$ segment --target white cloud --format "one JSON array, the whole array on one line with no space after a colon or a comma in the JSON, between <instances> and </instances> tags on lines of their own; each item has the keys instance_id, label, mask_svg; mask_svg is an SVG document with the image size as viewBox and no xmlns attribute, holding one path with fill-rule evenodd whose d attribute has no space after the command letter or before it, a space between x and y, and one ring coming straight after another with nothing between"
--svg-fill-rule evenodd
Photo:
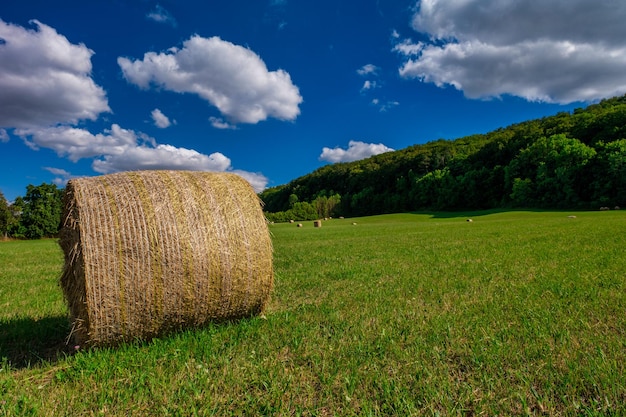
<instances>
[{"instance_id":1,"label":"white cloud","mask_svg":"<svg viewBox=\"0 0 626 417\"><path fill-rule=\"evenodd\" d=\"M405 41L395 46L394 50L407 57L399 72L403 77L414 78L441 86L452 85L470 98L490 98L510 94L534 101L565 103L577 101L591 101L626 93L626 27L623 23L626 18L626 3L614 1L589 2L585 0L552 1L540 2L529 0L421 0L413 20L414 29L431 37L431 42L427 44Z\"/></svg>"},{"instance_id":2,"label":"white cloud","mask_svg":"<svg viewBox=\"0 0 626 417\"><path fill-rule=\"evenodd\" d=\"M321 160L333 163L342 162L349 162L364 159L376 155L395 150L382 144L365 143L360 141L349 141L348 149L344 149L337 147L332 149L324 146L322 153L319 158Z\"/></svg>"},{"instance_id":3,"label":"white cloud","mask_svg":"<svg viewBox=\"0 0 626 417\"><path fill-rule=\"evenodd\" d=\"M234 126L220 118L216 117L210 117L209 120L211 122L212 126L218 129L235 129L235 126Z\"/></svg>"},{"instance_id":4,"label":"white cloud","mask_svg":"<svg viewBox=\"0 0 626 417\"><path fill-rule=\"evenodd\" d=\"M196 94L218 108L221 113L233 123L257 123L271 117L283 120L294 120L300 113L299 105L303 100L297 87L292 83L290 75L284 70L269 71L261 58L251 50L223 40L218 37L204 38L196 35L184 42L182 49L173 48L161 53L149 52L145 54L142 60L132 60L119 56L118 61L126 80L146 90L152 85L175 92Z\"/></svg>"},{"instance_id":5,"label":"white cloud","mask_svg":"<svg viewBox=\"0 0 626 417\"><path fill-rule=\"evenodd\" d=\"M4 142L8 142L10 139L10 138L7 131L4 129L0 128L0 143Z\"/></svg>"},{"instance_id":6,"label":"white cloud","mask_svg":"<svg viewBox=\"0 0 626 417\"><path fill-rule=\"evenodd\" d=\"M419 55L424 48L424 44L422 42L414 43L411 39L406 39L399 43L394 46L393 51L398 52L406 56Z\"/></svg>"},{"instance_id":7,"label":"white cloud","mask_svg":"<svg viewBox=\"0 0 626 417\"><path fill-rule=\"evenodd\" d=\"M385 112L391 109L400 105L401 104L397 101L393 101L381 102L381 100L377 98L374 98L370 103L378 108L380 112Z\"/></svg>"},{"instance_id":8,"label":"white cloud","mask_svg":"<svg viewBox=\"0 0 626 417\"><path fill-rule=\"evenodd\" d=\"M104 174L123 171L136 170L189 170L198 171L231 172L239 175L248 181L256 192L260 192L266 188L268 179L261 174L232 169L230 159L218 151L209 155L202 154L192 149L180 148L169 145L157 145L156 147L146 146L138 146L130 148L122 154L108 155L94 161L92 166L95 171Z\"/></svg>"},{"instance_id":9,"label":"white cloud","mask_svg":"<svg viewBox=\"0 0 626 417\"><path fill-rule=\"evenodd\" d=\"M363 85L361 89L361 91L362 93L367 91L378 87L378 85L376 81L374 81L366 80Z\"/></svg>"},{"instance_id":10,"label":"white cloud","mask_svg":"<svg viewBox=\"0 0 626 417\"><path fill-rule=\"evenodd\" d=\"M262 191L267 187L268 181L267 177L259 173L254 173L246 171L238 170L233 170L231 172L241 176L249 182L254 190L258 193Z\"/></svg>"},{"instance_id":11,"label":"white cloud","mask_svg":"<svg viewBox=\"0 0 626 417\"><path fill-rule=\"evenodd\" d=\"M180 148L169 145L158 145L155 147L143 145L139 146L129 147L124 153L104 155L101 159L97 159L93 162L92 166L95 171L103 174L122 171L145 169L162 169L208 171L224 171L230 168L230 159L218 152L208 155L202 154L192 149Z\"/></svg>"},{"instance_id":12,"label":"white cloud","mask_svg":"<svg viewBox=\"0 0 626 417\"><path fill-rule=\"evenodd\" d=\"M66 126L61 126L45 128L23 129L16 129L14 133L22 138L28 146L35 150L42 148L53 149L60 157L65 157L74 162L84 158L90 158L102 155L120 155L128 151L128 149L137 146L137 141L143 138L131 130L124 129L114 123L110 130L95 135L84 129Z\"/></svg>"},{"instance_id":13,"label":"white cloud","mask_svg":"<svg viewBox=\"0 0 626 417\"><path fill-rule=\"evenodd\" d=\"M151 113L151 116L154 122L155 126L163 129L168 127L172 124L168 117L167 116L163 114L161 110L157 108L158 109L154 109Z\"/></svg>"},{"instance_id":14,"label":"white cloud","mask_svg":"<svg viewBox=\"0 0 626 417\"><path fill-rule=\"evenodd\" d=\"M267 180L263 175L239 170L233 171L229 158L218 152L208 155L200 153L193 149L179 148L171 145L157 144L153 138L113 124L111 128L100 134L93 134L86 130L67 126L33 129L19 129L15 131L33 149L46 148L54 150L60 156L65 157L75 162L83 158L94 158L92 165L93 170L102 174L123 171L145 169L161 169L207 171L227 171L236 173L249 180L258 192L262 191L267 184ZM61 175L61 171L48 170L56 175Z\"/></svg>"},{"instance_id":15,"label":"white cloud","mask_svg":"<svg viewBox=\"0 0 626 417\"><path fill-rule=\"evenodd\" d=\"M367 64L357 70L357 73L362 76L371 75L369 74L375 75L378 73L379 69L378 67L372 64Z\"/></svg>"},{"instance_id":16,"label":"white cloud","mask_svg":"<svg viewBox=\"0 0 626 417\"><path fill-rule=\"evenodd\" d=\"M69 180L76 177L66 170L52 167L44 167L44 169L56 176L52 181L55 185L62 187L66 185Z\"/></svg>"},{"instance_id":17,"label":"white cloud","mask_svg":"<svg viewBox=\"0 0 626 417\"><path fill-rule=\"evenodd\" d=\"M156 5L155 10L150 12L145 16L149 19L154 21L158 23L162 23L170 25L176 28L177 23L174 17L166 9L159 5Z\"/></svg>"},{"instance_id":18,"label":"white cloud","mask_svg":"<svg viewBox=\"0 0 626 417\"><path fill-rule=\"evenodd\" d=\"M105 91L91 79L91 56L95 53L83 44L71 44L66 37L59 34L52 28L36 20L31 21L36 27L36 31L0 21L0 126L22 128L53 125L59 123L76 123L80 120L96 120L101 112L110 112Z\"/></svg>"}]
</instances>

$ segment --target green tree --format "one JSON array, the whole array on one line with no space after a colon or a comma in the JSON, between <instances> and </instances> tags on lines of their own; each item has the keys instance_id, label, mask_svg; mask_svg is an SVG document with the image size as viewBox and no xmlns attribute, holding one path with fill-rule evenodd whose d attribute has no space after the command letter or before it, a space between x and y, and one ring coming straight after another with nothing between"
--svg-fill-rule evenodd
<instances>
[{"instance_id":1,"label":"green tree","mask_svg":"<svg viewBox=\"0 0 626 417\"><path fill-rule=\"evenodd\" d=\"M512 198L516 204L521 204L521 196L529 197L535 195L536 201L526 201L526 206L537 204L544 207L564 207L577 205L580 201L581 188L580 181L584 168L596 154L595 150L576 139L570 138L563 134L559 134L548 137L542 137L523 150L519 154L510 164L509 177L511 182Z\"/></svg>"},{"instance_id":2,"label":"green tree","mask_svg":"<svg viewBox=\"0 0 626 417\"><path fill-rule=\"evenodd\" d=\"M56 185L44 183L38 186L28 185L26 194L23 199L24 203L23 213L21 213L20 224L26 238L31 239L35 239L55 236L58 232L61 218L62 202L62 190L58 189Z\"/></svg>"},{"instance_id":3,"label":"green tree","mask_svg":"<svg viewBox=\"0 0 626 417\"><path fill-rule=\"evenodd\" d=\"M25 238L25 232L24 228L21 223L21 217L24 210L25 204L22 196L18 196L14 201L9 207L10 214L9 223L7 229L9 237L20 238Z\"/></svg>"},{"instance_id":4,"label":"green tree","mask_svg":"<svg viewBox=\"0 0 626 417\"><path fill-rule=\"evenodd\" d=\"M598 157L595 162L592 172L592 177L595 179L591 185L594 203L602 205L622 205L626 204L626 139L622 139L606 143L600 142L598 145Z\"/></svg>"},{"instance_id":5,"label":"green tree","mask_svg":"<svg viewBox=\"0 0 626 417\"><path fill-rule=\"evenodd\" d=\"M295 194L290 194L289 197L288 202L289 200L289 208L293 208L294 204L298 202L299 200L297 195Z\"/></svg>"},{"instance_id":6,"label":"green tree","mask_svg":"<svg viewBox=\"0 0 626 417\"><path fill-rule=\"evenodd\" d=\"M8 232L10 224L10 220L12 219L12 215L7 201L3 193L0 190L0 236L5 238L8 236Z\"/></svg>"},{"instance_id":7,"label":"green tree","mask_svg":"<svg viewBox=\"0 0 626 417\"><path fill-rule=\"evenodd\" d=\"M312 204L315 208L319 218L327 218L336 215L336 212L339 207L341 200L341 196L338 194L334 194L329 197L325 196L321 196L315 199Z\"/></svg>"}]
</instances>

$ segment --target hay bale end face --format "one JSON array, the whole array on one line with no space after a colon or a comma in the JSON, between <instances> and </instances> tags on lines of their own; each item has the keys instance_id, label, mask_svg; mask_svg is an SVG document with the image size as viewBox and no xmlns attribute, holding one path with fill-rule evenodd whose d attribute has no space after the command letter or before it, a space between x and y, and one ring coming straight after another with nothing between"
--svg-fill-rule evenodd
<instances>
[{"instance_id":1,"label":"hay bale end face","mask_svg":"<svg viewBox=\"0 0 626 417\"><path fill-rule=\"evenodd\" d=\"M147 339L176 329L199 326L209 321L231 320L261 313L267 303L273 284L272 247L268 227L258 198L248 182L235 174L175 171L137 171L71 180L66 187L62 228L59 241L65 256L65 264L60 283L71 314L73 339L80 345L114 345L124 341Z\"/></svg>"}]
</instances>

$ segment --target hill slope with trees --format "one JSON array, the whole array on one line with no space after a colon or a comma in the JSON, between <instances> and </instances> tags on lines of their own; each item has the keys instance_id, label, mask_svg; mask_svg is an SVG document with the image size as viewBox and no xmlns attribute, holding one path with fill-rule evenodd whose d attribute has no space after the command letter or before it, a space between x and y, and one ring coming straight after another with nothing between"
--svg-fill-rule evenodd
<instances>
[{"instance_id":1,"label":"hill slope with trees","mask_svg":"<svg viewBox=\"0 0 626 417\"><path fill-rule=\"evenodd\" d=\"M626 95L605 100L587 107L513 125L484 134L477 134L453 140L439 140L353 162L328 165L284 185L267 189L260 194L268 218L275 221L304 220L333 216L357 216L423 210L466 210L500 208L583 209L596 209L601 206L615 207L626 203Z\"/></svg>"}]
</instances>

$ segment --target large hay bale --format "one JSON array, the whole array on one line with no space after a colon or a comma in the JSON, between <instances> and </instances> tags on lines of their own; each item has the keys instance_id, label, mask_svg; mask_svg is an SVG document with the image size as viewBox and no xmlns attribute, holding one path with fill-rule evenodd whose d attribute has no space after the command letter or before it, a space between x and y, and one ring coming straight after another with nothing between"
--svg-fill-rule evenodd
<instances>
[{"instance_id":1,"label":"large hay bale","mask_svg":"<svg viewBox=\"0 0 626 417\"><path fill-rule=\"evenodd\" d=\"M235 174L173 171L139 171L72 180L67 184L60 243L65 255L65 263L61 284L71 314L73 338L80 345L111 345L135 339L148 339L174 329L201 325L206 322L241 318L262 312L268 300L273 284L272 247L268 228L258 198L248 182Z\"/></svg>"}]
</instances>

